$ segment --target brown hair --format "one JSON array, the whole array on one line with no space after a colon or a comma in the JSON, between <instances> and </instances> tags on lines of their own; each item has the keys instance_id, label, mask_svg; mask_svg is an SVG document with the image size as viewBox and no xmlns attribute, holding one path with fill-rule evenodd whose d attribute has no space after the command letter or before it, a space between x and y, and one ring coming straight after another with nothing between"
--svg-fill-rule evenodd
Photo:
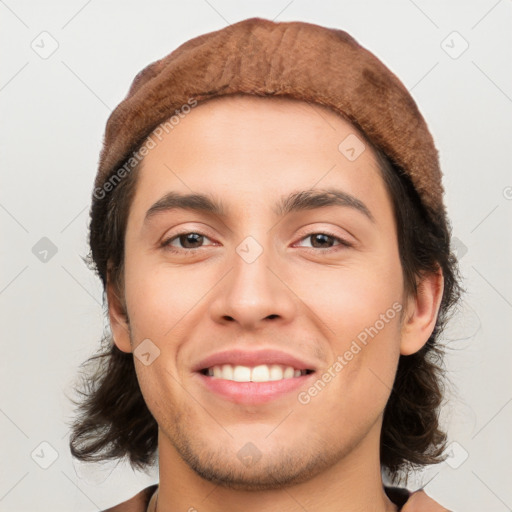
<instances>
[{"instance_id":1,"label":"brown hair","mask_svg":"<svg viewBox=\"0 0 512 512\"><path fill-rule=\"evenodd\" d=\"M447 436L440 427L439 414L443 399L443 350L437 340L448 318L449 311L459 298L460 290L456 257L450 252L450 227L443 211L436 220L428 216L414 187L405 172L367 139L367 143L376 153L380 171L393 203L400 255L406 292L416 294L416 279L441 268L444 278L444 292L435 328L425 346L415 354L400 357L394 385L384 412L380 455L381 465L388 473L392 481L407 480L407 469L441 462ZM82 399L75 403L78 407L77 416L71 426L70 450L73 456L84 461L98 461L127 457L133 468L142 469L155 463L158 443L158 426L146 405L139 387L132 354L121 352L113 342L110 332L105 332L102 341L102 350L86 361L81 389L76 388ZM124 239L129 209L136 188L138 171L136 166L106 197L99 199L93 195L89 241L91 250L86 261L102 280L105 291L107 271L117 286L121 300L123 296ZM107 314L108 305L104 292L104 307Z\"/></svg>"}]
</instances>

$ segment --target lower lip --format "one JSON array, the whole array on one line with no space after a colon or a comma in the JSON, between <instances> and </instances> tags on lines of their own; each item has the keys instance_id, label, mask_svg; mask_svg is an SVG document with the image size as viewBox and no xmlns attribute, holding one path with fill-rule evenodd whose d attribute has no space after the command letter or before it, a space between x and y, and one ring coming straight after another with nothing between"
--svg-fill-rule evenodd
<instances>
[{"instance_id":1,"label":"lower lip","mask_svg":"<svg viewBox=\"0 0 512 512\"><path fill-rule=\"evenodd\" d=\"M197 373L203 385L210 391L234 403L247 404L260 404L269 402L285 396L308 384L314 377L315 373L304 375L297 377L267 382L238 382L212 377Z\"/></svg>"}]
</instances>

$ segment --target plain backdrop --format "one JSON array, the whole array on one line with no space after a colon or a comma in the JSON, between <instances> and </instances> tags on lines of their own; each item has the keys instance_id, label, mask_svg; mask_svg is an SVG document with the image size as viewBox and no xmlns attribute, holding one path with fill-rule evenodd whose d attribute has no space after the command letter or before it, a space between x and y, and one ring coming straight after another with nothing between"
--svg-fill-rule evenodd
<instances>
[{"instance_id":1,"label":"plain backdrop","mask_svg":"<svg viewBox=\"0 0 512 512\"><path fill-rule=\"evenodd\" d=\"M512 453L512 357L512 245L510 231L512 212L512 0L461 1L427 0L360 1L286 0L260 1L208 0L135 2L98 0L46 1L1 0L0 5L1 28L0 93L0 213L1 236L0 310L1 314L0 441L0 511L96 511L118 503L158 480L157 470L135 474L126 464L84 465L73 462L68 449L69 422L73 408L67 398L80 364L97 350L104 327L101 284L86 267L88 210L106 120L114 107L123 99L135 74L147 64L163 56L188 39L249 17L258 16L280 21L302 20L346 30L394 71L413 95L433 134L443 170L447 205L467 293L446 335L448 375L452 383L443 415L451 443L448 461L415 474L411 487L425 486L427 492L453 511L505 512L512 509L511 463Z\"/></svg>"}]
</instances>

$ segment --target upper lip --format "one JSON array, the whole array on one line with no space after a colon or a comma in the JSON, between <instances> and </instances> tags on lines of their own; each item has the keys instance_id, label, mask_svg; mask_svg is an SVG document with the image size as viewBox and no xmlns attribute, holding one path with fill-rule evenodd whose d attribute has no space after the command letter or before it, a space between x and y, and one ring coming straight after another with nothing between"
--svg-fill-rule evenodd
<instances>
[{"instance_id":1,"label":"upper lip","mask_svg":"<svg viewBox=\"0 0 512 512\"><path fill-rule=\"evenodd\" d=\"M280 350L270 349L251 351L239 349L235 349L218 352L206 357L193 367L193 371L197 372L214 366L228 364L235 366L238 365L251 367L265 364L270 365L274 364L278 365L289 366L299 370L315 370L315 365L301 358L287 353Z\"/></svg>"}]
</instances>

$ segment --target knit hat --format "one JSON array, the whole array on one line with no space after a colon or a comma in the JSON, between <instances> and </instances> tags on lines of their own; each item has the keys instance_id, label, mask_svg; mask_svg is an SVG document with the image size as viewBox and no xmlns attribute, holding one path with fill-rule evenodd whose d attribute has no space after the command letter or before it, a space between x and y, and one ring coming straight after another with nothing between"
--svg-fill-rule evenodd
<instances>
[{"instance_id":1,"label":"knit hat","mask_svg":"<svg viewBox=\"0 0 512 512\"><path fill-rule=\"evenodd\" d=\"M93 196L93 204L104 199L105 193L115 185L111 176L126 174L126 161L137 161L133 156L156 127L173 117L193 100L199 102L216 97L241 93L262 96L286 97L326 106L341 115L365 135L403 173L408 176L430 218L444 222L443 189L438 154L426 123L414 100L404 85L382 62L345 31L303 22L276 22L259 18L251 18L189 40L168 55L150 64L137 74L124 100L117 106L108 119Z\"/></svg>"}]
</instances>

